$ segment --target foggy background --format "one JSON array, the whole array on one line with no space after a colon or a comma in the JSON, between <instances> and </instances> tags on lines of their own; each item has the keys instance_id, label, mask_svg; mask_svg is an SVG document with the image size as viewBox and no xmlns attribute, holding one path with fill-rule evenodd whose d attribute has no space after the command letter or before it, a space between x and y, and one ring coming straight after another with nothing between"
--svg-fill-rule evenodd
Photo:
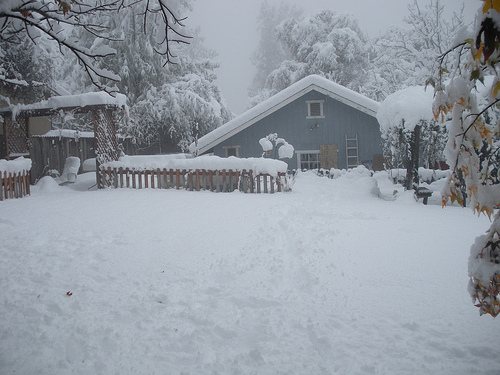
<instances>
[{"instance_id":1,"label":"foggy background","mask_svg":"<svg viewBox=\"0 0 500 375\"><path fill-rule=\"evenodd\" d=\"M218 79L217 83L231 111L238 115L246 109L248 98L248 88L256 71L249 58L258 45L259 35L257 29L257 18L262 1L256 0L196 0L193 4L193 11L185 22L188 27L201 27L201 34L205 40L205 46L218 52L221 65L217 71ZM332 9L338 11L352 13L358 20L360 28L371 37L380 35L391 25L404 25L403 19L408 13L408 6L414 0L359 0L355 1L337 0L268 0L268 4L278 4L282 2L299 6L303 9L305 17L319 9ZM476 0L439 0L445 9L446 15L459 10L464 4L466 20L471 22L477 10L482 4ZM430 0L419 0L419 5L423 8Z\"/></svg>"}]
</instances>

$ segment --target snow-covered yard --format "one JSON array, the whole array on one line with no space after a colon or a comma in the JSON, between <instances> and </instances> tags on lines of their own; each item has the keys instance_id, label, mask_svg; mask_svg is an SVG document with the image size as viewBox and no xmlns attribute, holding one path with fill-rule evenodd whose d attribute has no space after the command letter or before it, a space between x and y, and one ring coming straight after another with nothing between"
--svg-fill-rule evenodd
<instances>
[{"instance_id":1,"label":"snow-covered yard","mask_svg":"<svg viewBox=\"0 0 500 375\"><path fill-rule=\"evenodd\" d=\"M411 193L400 190L397 201L385 201L372 194L375 179L351 174L332 180L305 173L299 175L291 193L269 195L129 189L86 191L94 175L82 175L73 187L54 186L48 178L32 189L32 197L0 202L0 374L313 374L500 374L500 322L488 316L480 317L467 292L467 259L472 241L489 227L488 218L474 216L470 210L456 207L441 208L438 198L432 197L428 206L415 202ZM383 193L390 196L395 187L381 174L376 176Z\"/></svg>"}]
</instances>

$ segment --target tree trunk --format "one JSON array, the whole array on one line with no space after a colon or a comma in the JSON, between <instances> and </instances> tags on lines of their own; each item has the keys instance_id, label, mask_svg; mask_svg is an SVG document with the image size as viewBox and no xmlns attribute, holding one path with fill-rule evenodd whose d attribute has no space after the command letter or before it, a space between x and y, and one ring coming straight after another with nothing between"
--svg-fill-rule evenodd
<instances>
[{"instance_id":1,"label":"tree trunk","mask_svg":"<svg viewBox=\"0 0 500 375\"><path fill-rule=\"evenodd\" d=\"M412 133L410 141L410 158L407 167L406 184L405 188L408 190L411 189L416 190L419 185L419 177L418 173L419 157L420 139L420 135L421 125L417 125Z\"/></svg>"}]
</instances>

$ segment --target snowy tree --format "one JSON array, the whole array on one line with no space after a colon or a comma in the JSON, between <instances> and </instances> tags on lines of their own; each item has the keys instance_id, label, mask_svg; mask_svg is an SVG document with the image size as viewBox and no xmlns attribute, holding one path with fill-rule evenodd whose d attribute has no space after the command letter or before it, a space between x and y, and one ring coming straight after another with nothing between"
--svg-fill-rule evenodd
<instances>
[{"instance_id":1,"label":"snowy tree","mask_svg":"<svg viewBox=\"0 0 500 375\"><path fill-rule=\"evenodd\" d=\"M394 26L388 29L386 33L374 41L374 54L371 62L372 68L368 72L368 78L366 84L362 89L362 93L376 100L382 100L388 95L396 91L412 86L424 85L428 79L436 71L438 62L437 58L452 46L455 36L464 25L463 9L448 19L444 15L444 9L439 0L431 1L423 7L415 0L408 8L409 14L404 20L408 27L402 27Z\"/></svg>"},{"instance_id":2,"label":"snowy tree","mask_svg":"<svg viewBox=\"0 0 500 375\"><path fill-rule=\"evenodd\" d=\"M189 33L194 36L190 44L175 47L178 62L164 67L151 48L151 41L147 38L148 33L139 33L136 40L131 40L121 55L123 60L116 61L124 78L120 83L121 89L129 98L130 114L135 125L126 132L135 137L141 148L148 152L160 153L186 151L188 146L198 138L227 122L232 116L221 96L220 91L215 83L216 76L213 71L220 65L216 61L216 52L205 48L198 29Z\"/></svg>"},{"instance_id":3,"label":"snowy tree","mask_svg":"<svg viewBox=\"0 0 500 375\"><path fill-rule=\"evenodd\" d=\"M448 141L445 152L447 160L452 172L443 194L443 205L449 200L464 204L466 200L475 212L494 216L493 223L486 234L477 238L471 249L469 261L469 291L481 314L489 314L493 316L500 314L500 212L494 213L494 209L500 205L500 156L499 108L500 100L500 84L498 63L500 56L500 1L485 0L482 12L478 12L476 30L472 33L463 32L456 35L456 44L441 56L439 74L435 82L435 100L433 108L436 119L450 114L452 119L448 127ZM483 102L478 92L487 89L487 101ZM460 188L462 178L465 184L466 192L465 196Z\"/></svg>"},{"instance_id":4,"label":"snowy tree","mask_svg":"<svg viewBox=\"0 0 500 375\"><path fill-rule=\"evenodd\" d=\"M344 86L359 92L364 80L364 73L368 66L368 52L369 47L367 38L359 27L356 19L350 13L340 13L330 10L322 10L302 19L289 18L283 21L276 29L278 39L290 58L282 62L279 67L270 73L262 90L257 97L257 100L252 100L253 104L280 91L299 80L311 74L317 74L325 77Z\"/></svg>"},{"instance_id":5,"label":"snowy tree","mask_svg":"<svg viewBox=\"0 0 500 375\"><path fill-rule=\"evenodd\" d=\"M259 45L252 55L252 62L256 68L256 73L249 91L250 96L258 95L259 91L265 86L265 82L270 73L275 69L279 67L281 63L289 58L283 46L280 42L277 35L276 28L280 23L286 19L297 19L302 16L303 11L295 6L283 2L278 5L271 5L265 0L261 5L260 11L257 22L260 35Z\"/></svg>"},{"instance_id":6,"label":"snowy tree","mask_svg":"<svg viewBox=\"0 0 500 375\"><path fill-rule=\"evenodd\" d=\"M121 133L134 136L142 152L169 152L185 150L187 144L230 119L231 115L227 109L215 84L216 54L204 47L198 31L184 30L191 36L190 43L175 43L169 45L165 57L160 49L165 46L163 14L150 12L146 19L144 12L145 2L136 2L130 1L119 11L112 11L91 13L93 24L105 25L106 37L97 38L82 27L74 27L63 30L66 39L78 41L79 47L87 51L98 49L108 49L114 51L113 55L104 56L92 62L93 68L101 72L112 71L120 80L115 83L114 89L127 96L131 121L122 123ZM78 67L79 57L75 54L66 55L59 60L52 54L53 61L46 65L52 68L60 88L70 93L83 93L97 89L91 77ZM92 119L63 112L59 117L52 118L54 126L83 130L92 130ZM190 9L190 2L186 0L179 2L161 2L177 12ZM39 37L34 51L40 50ZM80 20L84 24L84 17L89 15L84 13Z\"/></svg>"},{"instance_id":7,"label":"snowy tree","mask_svg":"<svg viewBox=\"0 0 500 375\"><path fill-rule=\"evenodd\" d=\"M18 44L10 45L4 41L0 41L0 99L4 99L9 104L14 104L20 102L35 102L46 98L52 93L54 85L54 71L50 52L45 47L41 40L38 44L38 49L33 45L26 35L20 37Z\"/></svg>"},{"instance_id":8,"label":"snowy tree","mask_svg":"<svg viewBox=\"0 0 500 375\"><path fill-rule=\"evenodd\" d=\"M28 0L6 0L0 6L0 40L9 44L20 44L26 35L35 44L40 35L44 35L55 41L63 54L69 51L76 59L97 88L113 93L117 89L110 86L109 82L120 81L119 76L108 70L97 67L96 61L116 53L105 42L114 39L109 33L108 25L102 21L106 15L113 14L134 4L140 3L142 7L142 19L145 24L150 22L152 17L161 24L156 35L155 51L164 58L166 64L176 56L172 52L172 45L176 43L186 43L186 36L181 33L182 20L177 14L181 7L187 6L187 1L159 0L93 0L83 3L72 0L48 0L44 1ZM68 35L67 30L78 29L95 42L92 46L88 47L77 39ZM5 53L2 48L0 55Z\"/></svg>"},{"instance_id":9,"label":"snowy tree","mask_svg":"<svg viewBox=\"0 0 500 375\"><path fill-rule=\"evenodd\" d=\"M418 170L419 166L434 168L436 163L442 160L445 141L445 127L435 120L432 112L433 90L420 86L414 86L396 92L388 96L381 104L377 116L384 142L384 155L392 168L407 167L407 189L416 188L415 184L412 185L413 177L418 177Z\"/></svg>"}]
</instances>

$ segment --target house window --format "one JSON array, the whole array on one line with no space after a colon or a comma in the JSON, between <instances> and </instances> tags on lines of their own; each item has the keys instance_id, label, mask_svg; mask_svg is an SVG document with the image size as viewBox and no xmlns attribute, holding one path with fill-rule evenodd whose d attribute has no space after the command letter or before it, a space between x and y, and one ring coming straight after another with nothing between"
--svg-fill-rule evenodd
<instances>
[{"instance_id":1,"label":"house window","mask_svg":"<svg viewBox=\"0 0 500 375\"><path fill-rule=\"evenodd\" d=\"M223 146L223 148L225 151L225 156L228 157L232 156L239 157L239 150L240 146Z\"/></svg>"},{"instance_id":2,"label":"house window","mask_svg":"<svg viewBox=\"0 0 500 375\"><path fill-rule=\"evenodd\" d=\"M319 151L298 151L296 152L297 156L298 160L297 160L299 168L302 170L320 169L320 156Z\"/></svg>"},{"instance_id":3,"label":"house window","mask_svg":"<svg viewBox=\"0 0 500 375\"><path fill-rule=\"evenodd\" d=\"M308 114L307 118L324 118L323 107L324 100L320 100L318 101L307 101Z\"/></svg>"}]
</instances>

